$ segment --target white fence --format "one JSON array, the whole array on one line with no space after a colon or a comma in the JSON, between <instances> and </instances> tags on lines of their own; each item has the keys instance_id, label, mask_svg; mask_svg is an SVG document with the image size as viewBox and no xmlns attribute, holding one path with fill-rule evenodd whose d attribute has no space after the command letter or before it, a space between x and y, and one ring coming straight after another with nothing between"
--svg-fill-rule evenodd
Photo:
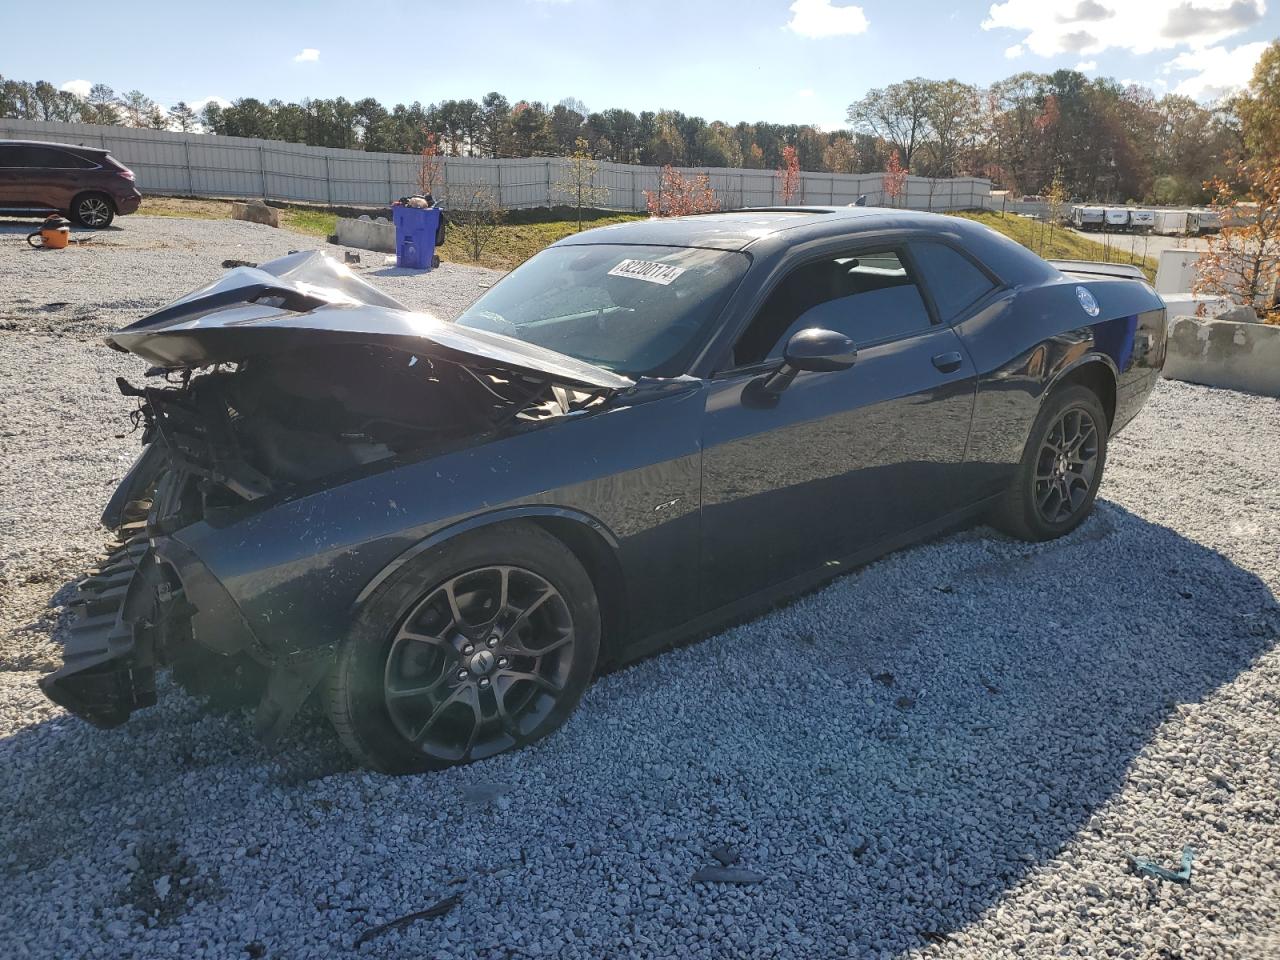
<instances>
[{"instance_id":1,"label":"white fence","mask_svg":"<svg viewBox=\"0 0 1280 960\"><path fill-rule=\"evenodd\" d=\"M382 206L417 190L418 156L310 146L277 141L84 124L0 118L0 138L47 140L104 147L134 171L143 193L205 197L248 197L343 206ZM559 158L496 159L443 157L443 201L447 206L449 189L480 183L490 186L504 209L542 207L568 202L554 188L564 178L567 161ZM910 176L895 205L916 209L948 210L990 207L990 180L971 178L939 180ZM686 173L706 173L724 209L781 204L778 178L772 170L713 168L679 168ZM883 173L846 175L804 172L792 205L845 205L864 195L870 205L884 205ZM607 209L645 211L645 191L657 191L660 167L599 162L595 185L608 189Z\"/></svg>"}]
</instances>

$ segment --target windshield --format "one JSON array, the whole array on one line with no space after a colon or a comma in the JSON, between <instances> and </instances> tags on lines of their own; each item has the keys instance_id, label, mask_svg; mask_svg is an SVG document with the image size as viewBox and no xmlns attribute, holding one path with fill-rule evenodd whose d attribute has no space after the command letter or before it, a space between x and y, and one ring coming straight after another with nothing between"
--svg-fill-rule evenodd
<instances>
[{"instance_id":1,"label":"windshield","mask_svg":"<svg viewBox=\"0 0 1280 960\"><path fill-rule=\"evenodd\" d=\"M749 258L741 253L665 246L600 244L551 247L531 258L479 299L456 322L460 325L508 335L629 376L674 376L682 374L749 265Z\"/></svg>"}]
</instances>

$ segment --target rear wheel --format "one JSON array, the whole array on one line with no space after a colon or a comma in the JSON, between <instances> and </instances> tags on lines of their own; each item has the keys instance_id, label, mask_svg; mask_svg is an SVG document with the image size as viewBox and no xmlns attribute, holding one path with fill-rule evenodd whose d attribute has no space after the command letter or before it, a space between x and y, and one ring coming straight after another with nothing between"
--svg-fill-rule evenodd
<instances>
[{"instance_id":1,"label":"rear wheel","mask_svg":"<svg viewBox=\"0 0 1280 960\"><path fill-rule=\"evenodd\" d=\"M101 229L110 225L115 215L114 207L109 197L101 193L86 193L76 197L72 204L70 213L75 221L84 226L95 229Z\"/></svg>"},{"instance_id":2,"label":"rear wheel","mask_svg":"<svg viewBox=\"0 0 1280 960\"><path fill-rule=\"evenodd\" d=\"M505 524L466 535L409 563L374 594L340 653L326 689L330 717L342 741L361 762L386 772L408 773L465 763L526 745L558 728L576 706L592 677L599 648L600 616L590 578L569 548L534 524Z\"/></svg>"},{"instance_id":3,"label":"rear wheel","mask_svg":"<svg viewBox=\"0 0 1280 960\"><path fill-rule=\"evenodd\" d=\"M1106 458L1108 422L1100 400L1094 392L1081 385L1071 385L1053 393L1046 401L1033 427L1016 474L994 519L996 524L1010 534L1029 541L1042 541L1062 536L1076 528L1091 512L1102 477Z\"/></svg>"}]
</instances>

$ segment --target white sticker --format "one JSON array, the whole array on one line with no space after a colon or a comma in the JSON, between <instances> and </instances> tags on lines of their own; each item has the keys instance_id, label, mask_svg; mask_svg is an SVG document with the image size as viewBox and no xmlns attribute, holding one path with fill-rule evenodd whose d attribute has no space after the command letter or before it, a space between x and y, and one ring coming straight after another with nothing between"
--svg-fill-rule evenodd
<instances>
[{"instance_id":1,"label":"white sticker","mask_svg":"<svg viewBox=\"0 0 1280 960\"><path fill-rule=\"evenodd\" d=\"M648 261L633 259L626 259L610 270L609 275L613 276L628 277L662 285L669 285L685 272L685 268Z\"/></svg>"}]
</instances>

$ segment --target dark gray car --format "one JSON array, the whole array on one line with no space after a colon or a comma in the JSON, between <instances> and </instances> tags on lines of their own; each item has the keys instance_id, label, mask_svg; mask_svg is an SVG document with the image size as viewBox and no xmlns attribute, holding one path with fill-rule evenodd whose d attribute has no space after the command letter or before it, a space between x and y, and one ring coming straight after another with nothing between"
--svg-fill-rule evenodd
<instances>
[{"instance_id":1,"label":"dark gray car","mask_svg":"<svg viewBox=\"0 0 1280 960\"><path fill-rule=\"evenodd\" d=\"M1105 466L1107 441L1135 415L1154 386L1165 357L1165 306L1137 271L1109 264L1053 264L967 219L868 208L786 208L629 223L567 237L509 274L453 323L408 311L324 255L309 252L242 269L108 338L164 373L139 387L120 381L143 426L144 453L109 503L103 521L121 537L116 554L83 582L65 666L41 683L51 698L104 727L155 701L154 669L165 664L199 683L221 675L258 698L260 731L277 738L308 694L321 687L336 731L362 761L388 771L420 770L473 760L531 742L563 722L600 666L616 665L742 617L904 545L983 517L1032 541L1064 535L1089 515Z\"/></svg>"}]
</instances>

